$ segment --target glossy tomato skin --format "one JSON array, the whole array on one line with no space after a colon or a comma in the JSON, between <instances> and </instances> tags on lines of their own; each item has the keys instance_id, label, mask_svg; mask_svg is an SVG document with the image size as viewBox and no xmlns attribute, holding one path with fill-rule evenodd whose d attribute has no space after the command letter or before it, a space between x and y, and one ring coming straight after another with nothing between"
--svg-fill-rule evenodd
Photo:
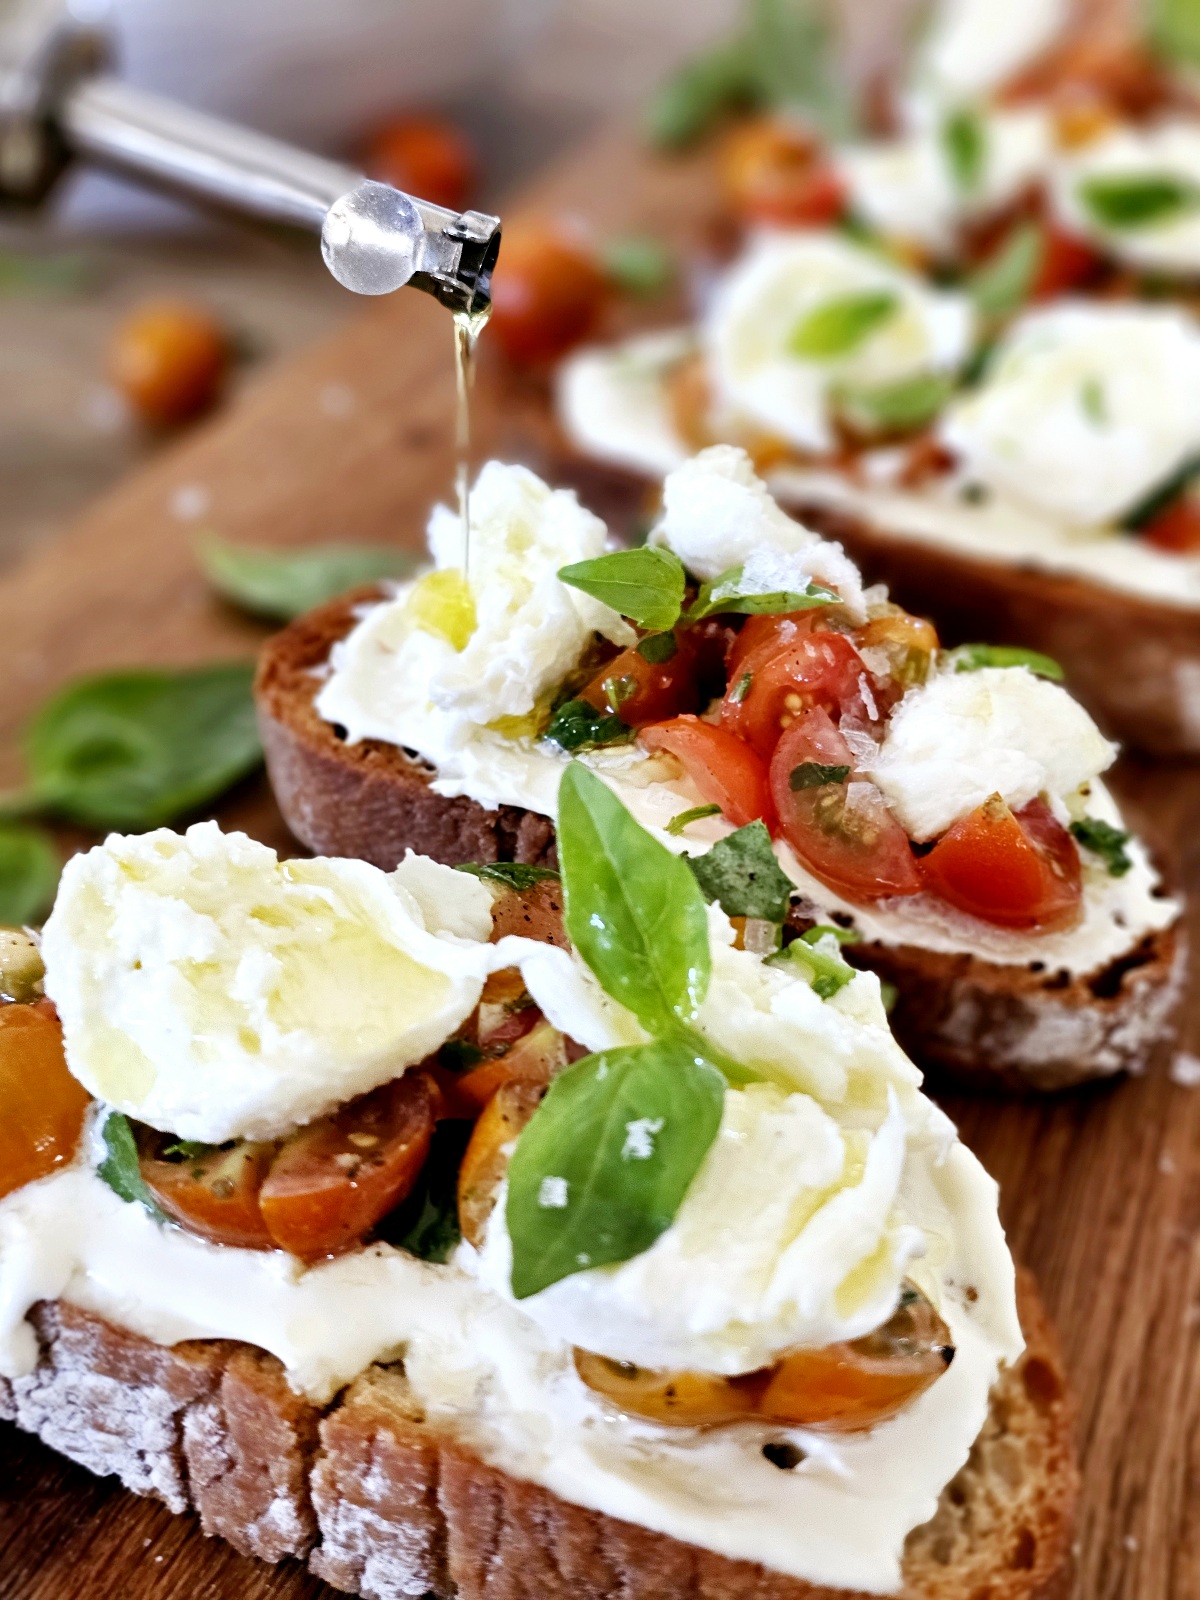
<instances>
[{"instance_id":1,"label":"glossy tomato skin","mask_svg":"<svg viewBox=\"0 0 1200 1600\"><path fill-rule=\"evenodd\" d=\"M487 334L517 366L538 366L555 360L594 332L609 299L608 284L592 252L559 228L530 222L506 228L492 280L492 313Z\"/></svg>"},{"instance_id":2,"label":"glossy tomato skin","mask_svg":"<svg viewBox=\"0 0 1200 1600\"><path fill-rule=\"evenodd\" d=\"M291 1135L275 1159L260 1192L261 1213L275 1244L306 1261L336 1254L356 1244L410 1193L428 1154L439 1103L436 1086L422 1071L412 1071Z\"/></svg>"},{"instance_id":3,"label":"glossy tomato skin","mask_svg":"<svg viewBox=\"0 0 1200 1600\"><path fill-rule=\"evenodd\" d=\"M0 1198L68 1164L77 1151L90 1096L67 1069L60 1026L49 1005L11 1004L0 1005Z\"/></svg>"},{"instance_id":4,"label":"glossy tomato skin","mask_svg":"<svg viewBox=\"0 0 1200 1600\"><path fill-rule=\"evenodd\" d=\"M579 696L606 715L615 714L629 726L637 728L701 708L702 699L697 677L697 654L686 634L676 642L675 653L665 661L648 661L636 647L628 648L606 663Z\"/></svg>"},{"instance_id":5,"label":"glossy tomato skin","mask_svg":"<svg viewBox=\"0 0 1200 1600\"><path fill-rule=\"evenodd\" d=\"M730 209L742 221L816 227L832 223L845 209L846 193L839 176L822 154L817 143L806 130L781 118L759 117L736 123L725 137L718 155L718 178Z\"/></svg>"},{"instance_id":6,"label":"glossy tomato skin","mask_svg":"<svg viewBox=\"0 0 1200 1600\"><path fill-rule=\"evenodd\" d=\"M706 803L718 803L726 819L737 828L762 817L770 824L774 814L765 763L750 746L725 727L702 721L697 717L686 715L642 729L639 739L649 750L666 750L680 761Z\"/></svg>"},{"instance_id":7,"label":"glossy tomato skin","mask_svg":"<svg viewBox=\"0 0 1200 1600\"><path fill-rule=\"evenodd\" d=\"M277 1149L276 1144L239 1141L229 1150L214 1149L186 1159L167 1158L161 1153L175 1142L169 1136L155 1135L146 1130L139 1138L140 1168L144 1180L162 1211L189 1231L221 1245L256 1250L270 1250L277 1247L260 1210L259 1194Z\"/></svg>"},{"instance_id":8,"label":"glossy tomato skin","mask_svg":"<svg viewBox=\"0 0 1200 1600\"><path fill-rule=\"evenodd\" d=\"M371 138L364 154L364 169L370 178L392 185L406 193L458 212L466 207L475 178L476 162L470 143L460 128L444 117L428 114L413 114L395 118L378 129Z\"/></svg>"},{"instance_id":9,"label":"glossy tomato skin","mask_svg":"<svg viewBox=\"0 0 1200 1600\"><path fill-rule=\"evenodd\" d=\"M802 634L808 634L813 631L822 613L818 608L787 614L764 614L747 616L728 653L727 670L729 687L735 687L749 664L758 664L792 643Z\"/></svg>"},{"instance_id":10,"label":"glossy tomato skin","mask_svg":"<svg viewBox=\"0 0 1200 1600\"><path fill-rule=\"evenodd\" d=\"M1042 222L1042 260L1031 293L1034 301L1051 300L1085 284L1094 277L1103 264L1102 258L1088 242L1049 222Z\"/></svg>"},{"instance_id":11,"label":"glossy tomato skin","mask_svg":"<svg viewBox=\"0 0 1200 1600\"><path fill-rule=\"evenodd\" d=\"M1185 492L1174 499L1140 528L1140 535L1150 543L1161 549L1177 553L1194 553L1200 549L1200 503L1190 494Z\"/></svg>"},{"instance_id":12,"label":"glossy tomato skin","mask_svg":"<svg viewBox=\"0 0 1200 1600\"><path fill-rule=\"evenodd\" d=\"M770 765L770 784L782 834L803 864L820 880L853 902L919 893L922 883L908 838L874 785L854 779L854 758L845 740L824 710L816 707L799 717L781 736ZM847 780L795 784L797 771L807 765L847 770Z\"/></svg>"},{"instance_id":13,"label":"glossy tomato skin","mask_svg":"<svg viewBox=\"0 0 1200 1600\"><path fill-rule=\"evenodd\" d=\"M1042 801L1036 800L1015 813L996 795L953 825L919 863L925 887L958 909L998 927L1044 931L1072 926L1079 918L1082 895L1081 867L1076 844Z\"/></svg>"},{"instance_id":14,"label":"glossy tomato skin","mask_svg":"<svg viewBox=\"0 0 1200 1600\"><path fill-rule=\"evenodd\" d=\"M230 348L225 333L210 314L197 307L181 303L149 304L131 313L117 330L108 356L111 378L143 421L157 427L170 427L188 420L211 407L219 395L230 360Z\"/></svg>"},{"instance_id":15,"label":"glossy tomato skin","mask_svg":"<svg viewBox=\"0 0 1200 1600\"><path fill-rule=\"evenodd\" d=\"M799 631L790 643L768 644L747 654L731 672L731 686L722 705L721 724L747 742L765 760L769 760L784 730L813 706L838 713L861 702L861 682L866 668L847 636L829 631Z\"/></svg>"}]
</instances>

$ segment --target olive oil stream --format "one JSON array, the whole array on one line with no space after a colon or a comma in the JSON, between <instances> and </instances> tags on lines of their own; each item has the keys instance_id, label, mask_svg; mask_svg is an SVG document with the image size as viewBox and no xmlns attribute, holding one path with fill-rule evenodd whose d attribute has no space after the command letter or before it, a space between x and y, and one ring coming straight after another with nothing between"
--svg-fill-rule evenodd
<instances>
[{"instance_id":1,"label":"olive oil stream","mask_svg":"<svg viewBox=\"0 0 1200 1600\"><path fill-rule=\"evenodd\" d=\"M453 325L457 399L455 436L457 460L455 476L459 515L463 531L463 577L469 580L470 568L469 478L470 472L470 397L474 384L478 340L491 314L490 303L484 310L473 313L463 310L453 312Z\"/></svg>"}]
</instances>

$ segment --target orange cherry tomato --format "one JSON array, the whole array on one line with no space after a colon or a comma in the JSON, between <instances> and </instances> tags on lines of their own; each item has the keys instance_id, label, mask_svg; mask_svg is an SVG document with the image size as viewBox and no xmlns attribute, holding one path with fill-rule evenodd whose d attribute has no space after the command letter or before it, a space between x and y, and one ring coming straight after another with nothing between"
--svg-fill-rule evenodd
<instances>
[{"instance_id":1,"label":"orange cherry tomato","mask_svg":"<svg viewBox=\"0 0 1200 1600\"><path fill-rule=\"evenodd\" d=\"M13 1003L0 1006L0 1198L54 1171L72 1160L77 1150L90 1097L66 1066L60 1024L46 1007Z\"/></svg>"},{"instance_id":2,"label":"orange cherry tomato","mask_svg":"<svg viewBox=\"0 0 1200 1600\"><path fill-rule=\"evenodd\" d=\"M798 624L795 635L785 644L786 633L781 629L777 640L747 654L730 672L730 688L722 704L721 723L749 743L764 760L769 760L782 732L802 713L817 705L831 711L841 711L861 700L861 681L866 669L852 643L844 634L804 631Z\"/></svg>"},{"instance_id":3,"label":"orange cherry tomato","mask_svg":"<svg viewBox=\"0 0 1200 1600\"><path fill-rule=\"evenodd\" d=\"M509 1148L532 1117L544 1094L544 1086L530 1082L511 1082L504 1085L493 1095L476 1124L461 1163L457 1187L457 1206L461 1233L466 1240L477 1247L482 1244L497 1192L507 1170Z\"/></svg>"},{"instance_id":4,"label":"orange cherry tomato","mask_svg":"<svg viewBox=\"0 0 1200 1600\"><path fill-rule=\"evenodd\" d=\"M259 1199L261 1188L278 1148L276 1144L238 1141L230 1148L212 1148L192 1157L171 1158L162 1153L176 1141L147 1131L139 1139L141 1154L140 1167L144 1181L163 1211L188 1230L221 1245L269 1251L277 1246L261 1213Z\"/></svg>"},{"instance_id":5,"label":"orange cherry tomato","mask_svg":"<svg viewBox=\"0 0 1200 1600\"><path fill-rule=\"evenodd\" d=\"M1088 282L1102 265L1102 258L1088 242L1051 223L1044 222L1042 228L1042 257L1038 273L1031 290L1031 297L1035 302L1054 299Z\"/></svg>"},{"instance_id":6,"label":"orange cherry tomato","mask_svg":"<svg viewBox=\"0 0 1200 1600\"><path fill-rule=\"evenodd\" d=\"M898 609L893 612L873 619L855 631L852 637L871 672L873 696L879 709L886 714L908 688L926 682L938 645L938 637L933 625Z\"/></svg>"},{"instance_id":7,"label":"orange cherry tomato","mask_svg":"<svg viewBox=\"0 0 1200 1600\"><path fill-rule=\"evenodd\" d=\"M718 804L727 821L739 827L762 817L770 823L773 813L764 762L748 744L724 727L705 722L694 716L687 715L641 729L640 742L652 751L666 750L680 761L705 802Z\"/></svg>"},{"instance_id":8,"label":"orange cherry tomato","mask_svg":"<svg viewBox=\"0 0 1200 1600\"><path fill-rule=\"evenodd\" d=\"M566 1065L568 1057L564 1036L548 1022L540 1019L533 1028L496 1059L482 1064L458 1076L454 1087L457 1107L461 1114L474 1117L480 1114L499 1089L510 1082L546 1088L557 1071Z\"/></svg>"},{"instance_id":9,"label":"orange cherry tomato","mask_svg":"<svg viewBox=\"0 0 1200 1600\"><path fill-rule=\"evenodd\" d=\"M349 1249L410 1193L428 1154L438 1107L437 1088L423 1072L412 1071L289 1136L275 1159L260 1192L261 1214L276 1245L307 1261Z\"/></svg>"},{"instance_id":10,"label":"orange cherry tomato","mask_svg":"<svg viewBox=\"0 0 1200 1600\"><path fill-rule=\"evenodd\" d=\"M488 331L510 360L519 365L540 365L557 359L594 332L609 298L609 285L596 259L586 247L552 225L529 222L506 228L492 280L492 313Z\"/></svg>"},{"instance_id":11,"label":"orange cherry tomato","mask_svg":"<svg viewBox=\"0 0 1200 1600\"><path fill-rule=\"evenodd\" d=\"M230 362L230 346L224 332L208 313L190 305L162 303L148 305L134 312L120 326L111 345L109 363L112 380L144 421L156 426L172 426L187 420L212 406L218 396Z\"/></svg>"},{"instance_id":12,"label":"orange cherry tomato","mask_svg":"<svg viewBox=\"0 0 1200 1600\"><path fill-rule=\"evenodd\" d=\"M463 131L448 119L429 113L400 116L380 127L371 138L364 154L364 169L368 177L390 185L416 197L456 211L464 210L476 177L475 154Z\"/></svg>"},{"instance_id":13,"label":"orange cherry tomato","mask_svg":"<svg viewBox=\"0 0 1200 1600\"><path fill-rule=\"evenodd\" d=\"M866 1337L821 1348L795 1350L771 1367L732 1377L694 1371L672 1372L652 1371L576 1349L575 1368L585 1383L624 1410L667 1425L706 1427L753 1420L840 1433L866 1430L896 1414L944 1374L954 1356L948 1327L925 1297L909 1287L890 1322Z\"/></svg>"},{"instance_id":14,"label":"orange cherry tomato","mask_svg":"<svg viewBox=\"0 0 1200 1600\"><path fill-rule=\"evenodd\" d=\"M726 136L718 154L718 176L727 204L738 217L747 221L818 227L832 223L845 209L846 193L838 174L826 160L814 138L802 128L779 118L761 117L734 124Z\"/></svg>"},{"instance_id":15,"label":"orange cherry tomato","mask_svg":"<svg viewBox=\"0 0 1200 1600\"><path fill-rule=\"evenodd\" d=\"M1140 528L1140 535L1150 543L1162 549L1178 553L1193 553L1200 549L1200 503L1192 495L1185 492L1175 498Z\"/></svg>"},{"instance_id":16,"label":"orange cherry tomato","mask_svg":"<svg viewBox=\"0 0 1200 1600\"><path fill-rule=\"evenodd\" d=\"M854 759L843 737L822 708L806 711L781 735L770 765L770 783L782 833L803 864L821 880L850 899L859 901L915 894L923 885L907 836L874 784L854 779Z\"/></svg>"},{"instance_id":17,"label":"orange cherry tomato","mask_svg":"<svg viewBox=\"0 0 1200 1600\"><path fill-rule=\"evenodd\" d=\"M682 640L676 640L674 652L667 660L650 661L635 647L628 648L606 663L579 696L608 716L614 714L631 727L639 727L701 708L702 700L696 677L694 652L685 632Z\"/></svg>"},{"instance_id":18,"label":"orange cherry tomato","mask_svg":"<svg viewBox=\"0 0 1200 1600\"><path fill-rule=\"evenodd\" d=\"M926 887L957 908L994 925L1015 929L1067 927L1078 919L1082 893L1079 853L1073 840L1041 800L1035 800L1015 814L997 794L953 825L919 864Z\"/></svg>"}]
</instances>

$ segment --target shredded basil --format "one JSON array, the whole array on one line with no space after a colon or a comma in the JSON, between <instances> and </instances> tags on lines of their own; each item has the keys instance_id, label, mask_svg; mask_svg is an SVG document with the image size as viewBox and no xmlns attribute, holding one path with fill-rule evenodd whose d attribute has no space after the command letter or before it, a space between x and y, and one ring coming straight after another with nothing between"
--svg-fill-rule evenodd
<instances>
[{"instance_id":1,"label":"shredded basil","mask_svg":"<svg viewBox=\"0 0 1200 1600\"><path fill-rule=\"evenodd\" d=\"M965 644L947 652L947 658L956 672L974 671L989 668L1025 667L1036 675L1055 681L1062 681L1065 675L1061 666L1051 658L1039 652L1020 647L979 644Z\"/></svg>"},{"instance_id":2,"label":"shredded basil","mask_svg":"<svg viewBox=\"0 0 1200 1600\"><path fill-rule=\"evenodd\" d=\"M124 1201L142 1205L156 1221L168 1220L155 1202L141 1174L136 1141L128 1118L120 1112L110 1111L104 1123L101 1136L107 1152L106 1158L97 1169L97 1175Z\"/></svg>"},{"instance_id":3,"label":"shredded basil","mask_svg":"<svg viewBox=\"0 0 1200 1600\"><path fill-rule=\"evenodd\" d=\"M697 806L677 814L666 825L665 831L672 836L681 836L687 827L693 822L721 814L721 806L715 803L710 803Z\"/></svg>"},{"instance_id":4,"label":"shredded basil","mask_svg":"<svg viewBox=\"0 0 1200 1600\"><path fill-rule=\"evenodd\" d=\"M786 918L794 886L781 869L775 856L768 830L762 821L755 821L726 836L703 855L686 857L687 863L707 900L718 902L727 915L780 923Z\"/></svg>"},{"instance_id":5,"label":"shredded basil","mask_svg":"<svg viewBox=\"0 0 1200 1600\"><path fill-rule=\"evenodd\" d=\"M835 938L840 943L841 930L814 926L780 951L766 959L768 965L780 965L787 963L800 966L804 971L815 993L822 999L830 999L855 977L855 970L830 945Z\"/></svg>"},{"instance_id":6,"label":"shredded basil","mask_svg":"<svg viewBox=\"0 0 1200 1600\"><path fill-rule=\"evenodd\" d=\"M794 792L834 784L843 784L848 780L851 770L848 765L828 765L812 761L805 761L793 768L789 776L789 787Z\"/></svg>"},{"instance_id":7,"label":"shredded basil","mask_svg":"<svg viewBox=\"0 0 1200 1600\"><path fill-rule=\"evenodd\" d=\"M1102 859L1109 874L1114 877L1122 877L1132 868L1133 862L1125 847L1130 842L1131 834L1101 819L1085 817L1071 822L1069 831L1081 846Z\"/></svg>"},{"instance_id":8,"label":"shredded basil","mask_svg":"<svg viewBox=\"0 0 1200 1600\"><path fill-rule=\"evenodd\" d=\"M639 641L635 648L643 659L652 664L660 664L672 659L677 654L678 646L673 633L668 630L647 635Z\"/></svg>"},{"instance_id":9,"label":"shredded basil","mask_svg":"<svg viewBox=\"0 0 1200 1600\"><path fill-rule=\"evenodd\" d=\"M1133 231L1167 222L1195 209L1200 202L1200 187L1188 180L1167 172L1136 174L1099 174L1082 180L1077 191L1081 202L1095 223L1112 231Z\"/></svg>"},{"instance_id":10,"label":"shredded basil","mask_svg":"<svg viewBox=\"0 0 1200 1600\"><path fill-rule=\"evenodd\" d=\"M524 891L543 881L559 881L560 875L556 870L528 863L496 861L480 863L460 863L454 869L507 888Z\"/></svg>"},{"instance_id":11,"label":"shredded basil","mask_svg":"<svg viewBox=\"0 0 1200 1600\"><path fill-rule=\"evenodd\" d=\"M603 713L586 701L574 699L565 702L557 708L542 738L568 753L595 747L631 742L636 731L616 716Z\"/></svg>"},{"instance_id":12,"label":"shredded basil","mask_svg":"<svg viewBox=\"0 0 1200 1600\"><path fill-rule=\"evenodd\" d=\"M978 109L967 105L949 111L941 124L940 139L943 154L955 188L963 195L969 197L977 193L982 183L988 159L988 131L984 120Z\"/></svg>"}]
</instances>

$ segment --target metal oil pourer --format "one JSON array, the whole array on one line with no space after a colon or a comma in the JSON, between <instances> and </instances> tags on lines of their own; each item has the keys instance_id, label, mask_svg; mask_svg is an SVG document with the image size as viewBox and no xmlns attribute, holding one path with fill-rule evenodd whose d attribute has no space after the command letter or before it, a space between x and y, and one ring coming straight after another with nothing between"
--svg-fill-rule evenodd
<instances>
[{"instance_id":1,"label":"metal oil pourer","mask_svg":"<svg viewBox=\"0 0 1200 1600\"><path fill-rule=\"evenodd\" d=\"M337 281L358 294L386 294L408 283L431 294L452 311L475 320L490 310L490 275L500 249L500 219L473 210L458 214L368 179L353 169L132 87L112 74L113 40L105 28L84 18L82 0L0 0L0 210L38 205L74 160L89 162L157 188L250 217L306 228L320 235L323 258Z\"/></svg>"}]
</instances>

